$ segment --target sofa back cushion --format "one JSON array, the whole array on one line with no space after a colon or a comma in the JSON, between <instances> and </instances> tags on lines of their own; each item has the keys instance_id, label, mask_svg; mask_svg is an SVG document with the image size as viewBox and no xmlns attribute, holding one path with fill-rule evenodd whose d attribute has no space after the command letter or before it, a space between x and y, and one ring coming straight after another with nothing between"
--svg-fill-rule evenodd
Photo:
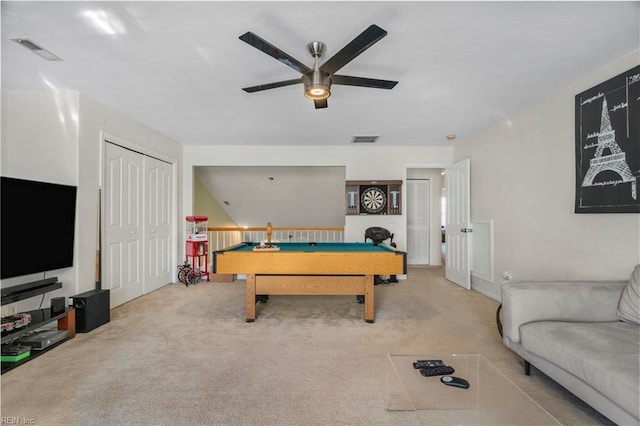
<instances>
[{"instance_id":1,"label":"sofa back cushion","mask_svg":"<svg viewBox=\"0 0 640 426\"><path fill-rule=\"evenodd\" d=\"M619 319L633 324L640 325L640 264L635 266L635 268L626 287L621 296L617 312L617 315Z\"/></svg>"}]
</instances>

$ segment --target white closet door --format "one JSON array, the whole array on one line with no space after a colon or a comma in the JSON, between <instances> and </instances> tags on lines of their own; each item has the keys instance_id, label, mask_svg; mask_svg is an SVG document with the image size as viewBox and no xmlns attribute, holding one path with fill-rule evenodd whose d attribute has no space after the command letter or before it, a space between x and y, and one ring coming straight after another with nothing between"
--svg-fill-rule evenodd
<instances>
[{"instance_id":1,"label":"white closet door","mask_svg":"<svg viewBox=\"0 0 640 426\"><path fill-rule=\"evenodd\" d=\"M421 179L417 180L409 179L407 183L407 263L415 265L429 265L429 209L430 181Z\"/></svg>"},{"instance_id":2,"label":"white closet door","mask_svg":"<svg viewBox=\"0 0 640 426\"><path fill-rule=\"evenodd\" d=\"M171 239L173 176L171 164L146 156L144 160L145 170L145 221L144 225L145 245L145 282L144 289L145 293L155 290L162 286L171 282L172 273L171 252L172 243Z\"/></svg>"},{"instance_id":3,"label":"white closet door","mask_svg":"<svg viewBox=\"0 0 640 426\"><path fill-rule=\"evenodd\" d=\"M112 144L108 143L105 146L104 192L106 244L104 251L104 281L101 288L110 289L111 307L117 306L143 294L142 256L143 248L142 208L143 184L143 155Z\"/></svg>"}]
</instances>

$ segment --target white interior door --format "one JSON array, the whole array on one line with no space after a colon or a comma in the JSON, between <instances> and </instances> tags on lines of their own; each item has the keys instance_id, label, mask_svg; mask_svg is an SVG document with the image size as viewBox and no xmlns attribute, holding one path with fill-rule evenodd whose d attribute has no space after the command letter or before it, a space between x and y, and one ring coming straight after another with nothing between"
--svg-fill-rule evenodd
<instances>
[{"instance_id":1,"label":"white interior door","mask_svg":"<svg viewBox=\"0 0 640 426\"><path fill-rule=\"evenodd\" d=\"M447 199L446 226L446 278L451 281L467 289L471 289L471 236L470 213L470 159L466 159L445 168L445 187Z\"/></svg>"},{"instance_id":2,"label":"white interior door","mask_svg":"<svg viewBox=\"0 0 640 426\"><path fill-rule=\"evenodd\" d=\"M145 220L144 227L145 243L144 247L145 271L144 292L149 292L157 289L166 284L171 282L171 250L172 196L173 180L172 165L163 161L150 157L145 157L144 161L145 169Z\"/></svg>"},{"instance_id":3,"label":"white interior door","mask_svg":"<svg viewBox=\"0 0 640 426\"><path fill-rule=\"evenodd\" d=\"M105 223L104 276L103 289L110 289L111 307L117 306L143 294L143 283L141 271L143 243L142 212L143 177L143 155L106 142L105 149L104 189Z\"/></svg>"},{"instance_id":4,"label":"white interior door","mask_svg":"<svg viewBox=\"0 0 640 426\"><path fill-rule=\"evenodd\" d=\"M411 179L407 181L407 196L406 200L407 212L407 263L414 265L426 265L430 264L429 257L429 249L430 245L429 236L429 228L430 216L429 211L430 189L430 181L427 179Z\"/></svg>"}]
</instances>

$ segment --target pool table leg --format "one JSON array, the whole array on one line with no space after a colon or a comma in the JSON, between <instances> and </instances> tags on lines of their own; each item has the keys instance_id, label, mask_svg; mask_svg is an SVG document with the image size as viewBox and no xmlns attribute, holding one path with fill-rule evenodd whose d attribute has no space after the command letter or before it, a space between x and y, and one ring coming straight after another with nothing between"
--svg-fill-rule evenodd
<instances>
[{"instance_id":1,"label":"pool table leg","mask_svg":"<svg viewBox=\"0 0 640 426\"><path fill-rule=\"evenodd\" d=\"M256 274L247 274L246 279L246 322L254 322L256 315L256 299L255 301L256 293Z\"/></svg>"},{"instance_id":2,"label":"pool table leg","mask_svg":"<svg viewBox=\"0 0 640 426\"><path fill-rule=\"evenodd\" d=\"M365 312L364 317L366 322L371 323L375 322L374 305L374 275L365 275L365 280L364 284L365 288L364 300L365 304Z\"/></svg>"}]
</instances>

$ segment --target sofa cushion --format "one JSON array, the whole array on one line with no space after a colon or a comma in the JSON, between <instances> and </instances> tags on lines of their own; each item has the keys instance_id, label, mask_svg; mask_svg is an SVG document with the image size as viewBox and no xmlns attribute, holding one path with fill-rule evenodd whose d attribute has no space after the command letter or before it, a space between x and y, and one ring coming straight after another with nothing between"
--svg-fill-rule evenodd
<instances>
[{"instance_id":1,"label":"sofa cushion","mask_svg":"<svg viewBox=\"0 0 640 426\"><path fill-rule=\"evenodd\" d=\"M526 324L520 328L522 346L527 350L557 365L587 383L631 414L638 418L638 403L640 396L640 328L629 323L618 321L614 322L588 323L546 321Z\"/></svg>"},{"instance_id":2,"label":"sofa cushion","mask_svg":"<svg viewBox=\"0 0 640 426\"><path fill-rule=\"evenodd\" d=\"M623 321L629 322L633 324L640 325L640 265L636 265L636 266L625 289L622 294L619 303L617 313L618 318Z\"/></svg>"}]
</instances>

